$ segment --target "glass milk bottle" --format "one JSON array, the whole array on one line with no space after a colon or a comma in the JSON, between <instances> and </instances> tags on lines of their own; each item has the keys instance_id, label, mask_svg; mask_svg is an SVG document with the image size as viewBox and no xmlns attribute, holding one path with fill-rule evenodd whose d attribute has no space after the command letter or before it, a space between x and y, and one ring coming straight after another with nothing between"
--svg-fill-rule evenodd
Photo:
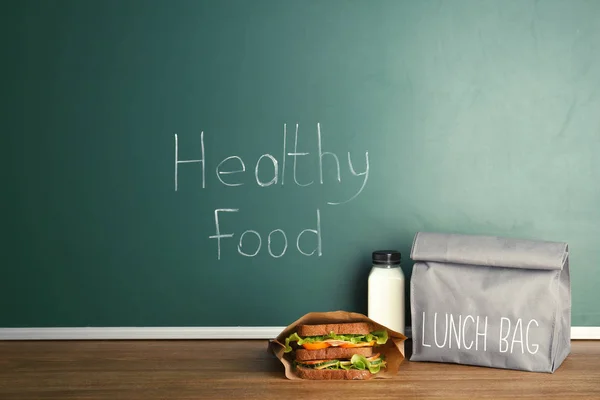
<instances>
[{"instance_id":1,"label":"glass milk bottle","mask_svg":"<svg viewBox=\"0 0 600 400\"><path fill-rule=\"evenodd\" d=\"M405 279L401 267L401 253L394 250L381 250L373 252L372 256L373 264L368 280L368 317L374 321L388 328L403 334L405 333Z\"/></svg>"}]
</instances>

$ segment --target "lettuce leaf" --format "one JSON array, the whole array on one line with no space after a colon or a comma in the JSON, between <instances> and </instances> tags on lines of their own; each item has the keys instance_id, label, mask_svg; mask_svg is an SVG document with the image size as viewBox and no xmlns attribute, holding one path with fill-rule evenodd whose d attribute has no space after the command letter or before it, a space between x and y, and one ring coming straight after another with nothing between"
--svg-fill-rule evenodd
<instances>
[{"instance_id":1,"label":"lettuce leaf","mask_svg":"<svg viewBox=\"0 0 600 400\"><path fill-rule=\"evenodd\" d=\"M367 360L365 356L356 354L349 361L331 360L315 365L304 365L305 367L317 369L341 369L348 370L352 369L363 370L369 370L373 374L380 372L381 368L385 368L386 364L383 356L371 362ZM296 361L295 360L294 365L303 365L302 362Z\"/></svg>"},{"instance_id":2,"label":"lettuce leaf","mask_svg":"<svg viewBox=\"0 0 600 400\"><path fill-rule=\"evenodd\" d=\"M373 338L367 341L369 341L375 339L377 344L381 345L386 343L388 339L388 335L387 330L381 330L379 331L375 331L370 334Z\"/></svg>"},{"instance_id":3,"label":"lettuce leaf","mask_svg":"<svg viewBox=\"0 0 600 400\"><path fill-rule=\"evenodd\" d=\"M367 368L370 364L368 360L367 360L365 356L357 354L354 354L350 360L352 364L356 369L363 370L367 369Z\"/></svg>"},{"instance_id":4,"label":"lettuce leaf","mask_svg":"<svg viewBox=\"0 0 600 400\"><path fill-rule=\"evenodd\" d=\"M375 374L379 372L381 367L381 364L376 364L378 365L369 365L368 367L369 371L373 374Z\"/></svg>"},{"instance_id":5,"label":"lettuce leaf","mask_svg":"<svg viewBox=\"0 0 600 400\"><path fill-rule=\"evenodd\" d=\"M352 335L348 334L344 335L339 335L332 332L328 335L327 335L326 339L330 339L347 341L354 344L363 342L367 342L366 337L365 335Z\"/></svg>"},{"instance_id":6,"label":"lettuce leaf","mask_svg":"<svg viewBox=\"0 0 600 400\"><path fill-rule=\"evenodd\" d=\"M376 374L380 371L381 367L385 367L386 363L383 359L383 356L376 360L372 362L368 361L364 355L354 354L350 361L355 369L363 370L368 369L372 374Z\"/></svg>"},{"instance_id":7,"label":"lettuce leaf","mask_svg":"<svg viewBox=\"0 0 600 400\"><path fill-rule=\"evenodd\" d=\"M292 349L290 345L290 342L297 341L302 341L302 337L301 339L296 332L295 332L285 339L285 348L284 353L287 353L292 351Z\"/></svg>"},{"instance_id":8,"label":"lettuce leaf","mask_svg":"<svg viewBox=\"0 0 600 400\"><path fill-rule=\"evenodd\" d=\"M339 364L338 364L341 369L348 370L352 369L353 365L351 363L347 362L341 363L343 362L339 362Z\"/></svg>"}]
</instances>

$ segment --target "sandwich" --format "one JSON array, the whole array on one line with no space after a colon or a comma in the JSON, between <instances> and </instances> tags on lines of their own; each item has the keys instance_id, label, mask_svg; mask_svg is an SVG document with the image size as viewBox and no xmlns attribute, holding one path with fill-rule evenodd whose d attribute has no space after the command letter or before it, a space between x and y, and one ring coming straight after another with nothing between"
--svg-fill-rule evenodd
<instances>
[{"instance_id":1,"label":"sandwich","mask_svg":"<svg viewBox=\"0 0 600 400\"><path fill-rule=\"evenodd\" d=\"M299 325L296 331L286 338L284 353L290 353L294 358L293 363L297 376L303 379L328 380L359 380L370 379L387 366L383 355L377 351L378 346L385 344L389 338L386 330L373 331L372 324L365 322L356 322L354 323L342 323L315 325Z\"/></svg>"}]
</instances>

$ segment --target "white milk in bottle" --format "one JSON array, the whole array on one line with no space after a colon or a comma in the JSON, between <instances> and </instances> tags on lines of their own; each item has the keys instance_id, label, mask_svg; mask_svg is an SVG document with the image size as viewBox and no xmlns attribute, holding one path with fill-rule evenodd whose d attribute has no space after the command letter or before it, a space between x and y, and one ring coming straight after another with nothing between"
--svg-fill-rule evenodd
<instances>
[{"instance_id":1,"label":"white milk in bottle","mask_svg":"<svg viewBox=\"0 0 600 400\"><path fill-rule=\"evenodd\" d=\"M405 333L405 279L401 267L401 253L394 250L380 250L372 253L373 265L368 280L368 317L378 323L403 334Z\"/></svg>"}]
</instances>

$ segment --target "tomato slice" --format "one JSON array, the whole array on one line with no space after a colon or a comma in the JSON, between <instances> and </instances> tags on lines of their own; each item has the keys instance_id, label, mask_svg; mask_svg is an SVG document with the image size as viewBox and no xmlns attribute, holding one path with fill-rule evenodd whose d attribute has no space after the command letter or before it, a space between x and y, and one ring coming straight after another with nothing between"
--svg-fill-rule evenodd
<instances>
[{"instance_id":1,"label":"tomato slice","mask_svg":"<svg viewBox=\"0 0 600 400\"><path fill-rule=\"evenodd\" d=\"M368 347L372 347L377 342L374 340L370 342L356 343L357 344L349 343L350 342L341 345L340 347L345 348L351 348Z\"/></svg>"},{"instance_id":2,"label":"tomato slice","mask_svg":"<svg viewBox=\"0 0 600 400\"><path fill-rule=\"evenodd\" d=\"M331 346L332 345L326 342L314 342L312 343L306 343L302 344L303 347L308 350L315 350L324 349Z\"/></svg>"}]
</instances>

